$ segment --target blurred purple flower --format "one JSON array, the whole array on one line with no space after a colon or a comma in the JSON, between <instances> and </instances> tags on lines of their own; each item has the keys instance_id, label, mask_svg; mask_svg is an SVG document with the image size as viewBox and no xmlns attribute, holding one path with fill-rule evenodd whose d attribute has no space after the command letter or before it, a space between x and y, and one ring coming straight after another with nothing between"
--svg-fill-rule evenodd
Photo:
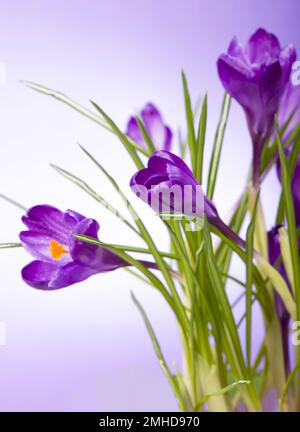
<instances>
[{"instance_id":1,"label":"blurred purple flower","mask_svg":"<svg viewBox=\"0 0 300 432\"><path fill-rule=\"evenodd\" d=\"M154 147L158 150L170 150L172 142L172 132L170 128L164 124L163 119L158 109L151 103L147 103L143 109L141 110L140 115L146 130L150 137L153 143ZM137 122L136 118L132 116L128 121L126 134L134 141L142 147L146 149L147 147L144 139Z\"/></svg>"},{"instance_id":2,"label":"blurred purple flower","mask_svg":"<svg viewBox=\"0 0 300 432\"><path fill-rule=\"evenodd\" d=\"M293 115L284 135L283 140L290 134L300 120L300 85L295 86L290 82L289 82L282 97L279 108L278 115L278 122L281 129L293 113Z\"/></svg>"},{"instance_id":3,"label":"blurred purple flower","mask_svg":"<svg viewBox=\"0 0 300 432\"><path fill-rule=\"evenodd\" d=\"M243 247L245 242L225 224L221 219L213 202L204 195L200 185L193 175L191 171L182 159L175 155L167 151L158 151L149 158L147 167L137 172L130 181L130 185L134 193L151 207L155 212L179 213L188 216L197 216L201 218L205 214L209 222L215 226Z\"/></svg>"},{"instance_id":4,"label":"blurred purple flower","mask_svg":"<svg viewBox=\"0 0 300 432\"><path fill-rule=\"evenodd\" d=\"M227 53L220 56L217 63L218 70L220 78L226 91L241 104L245 111L253 145L253 182L255 186L259 186L259 175L260 157L264 143L273 128L274 116L278 110L281 99L289 80L292 65L296 58L296 50L291 44L282 49L276 36L263 29L258 29L249 39L244 47L239 44L236 37L231 41Z\"/></svg>"},{"instance_id":5,"label":"blurred purple flower","mask_svg":"<svg viewBox=\"0 0 300 432\"><path fill-rule=\"evenodd\" d=\"M92 237L96 239L99 228L99 224L93 219L87 218L71 210L63 212L54 207L47 205L38 205L30 209L22 219L28 230L20 233L20 239L25 249L36 259L22 269L23 280L29 285L35 288L47 290L52 290L62 288L84 280L95 274L110 271L128 264L112 252L100 246L89 244L75 238L72 234L80 234Z\"/></svg>"},{"instance_id":6,"label":"blurred purple flower","mask_svg":"<svg viewBox=\"0 0 300 432\"><path fill-rule=\"evenodd\" d=\"M290 372L291 364L290 366L289 345L289 332L290 316L280 296L275 291L274 297L275 305L281 328L284 358L287 377ZM281 255L280 245L279 240L279 229L282 225L278 225L271 229L268 233L268 246L269 260L271 265L275 265L275 264L279 259ZM290 290L291 290L286 271L282 259L276 268L285 280Z\"/></svg>"}]
</instances>

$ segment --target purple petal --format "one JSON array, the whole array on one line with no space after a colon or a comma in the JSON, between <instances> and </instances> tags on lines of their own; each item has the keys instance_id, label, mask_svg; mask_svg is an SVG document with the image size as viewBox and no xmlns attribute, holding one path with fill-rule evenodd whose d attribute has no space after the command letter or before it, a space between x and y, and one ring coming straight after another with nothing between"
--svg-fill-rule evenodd
<instances>
[{"instance_id":1,"label":"purple petal","mask_svg":"<svg viewBox=\"0 0 300 432\"><path fill-rule=\"evenodd\" d=\"M167 166L171 164L175 166L184 171L187 175L193 176L192 172L181 158L170 152L161 150L155 153L151 156L148 162L148 167L152 172L157 173L163 174L167 172Z\"/></svg>"},{"instance_id":2,"label":"purple petal","mask_svg":"<svg viewBox=\"0 0 300 432\"><path fill-rule=\"evenodd\" d=\"M147 181L153 174L148 168L144 168L136 173L137 174L134 174L130 181L130 187L132 187L138 185L144 185Z\"/></svg>"},{"instance_id":3,"label":"purple petal","mask_svg":"<svg viewBox=\"0 0 300 432\"><path fill-rule=\"evenodd\" d=\"M248 60L244 52L243 46L239 43L236 36L235 36L230 43L230 44L227 51L228 55L232 57L236 57L247 65L248 64Z\"/></svg>"},{"instance_id":4,"label":"purple petal","mask_svg":"<svg viewBox=\"0 0 300 432\"><path fill-rule=\"evenodd\" d=\"M170 147L172 138L172 133L170 129L164 125L162 117L160 113L156 107L152 103L148 103L142 111L141 116L144 123L146 129L149 134L156 149L166 149L166 150Z\"/></svg>"},{"instance_id":5,"label":"purple petal","mask_svg":"<svg viewBox=\"0 0 300 432\"><path fill-rule=\"evenodd\" d=\"M169 151L171 150L172 144L172 140L173 134L171 130L168 126L165 126L165 135L164 150Z\"/></svg>"},{"instance_id":6,"label":"purple petal","mask_svg":"<svg viewBox=\"0 0 300 432\"><path fill-rule=\"evenodd\" d=\"M151 139L155 148L169 150L171 147L172 137L172 133L169 127L164 124L162 117L159 111L152 103L148 103L141 111L141 117L144 124L145 128ZM126 134L143 148L148 148L139 127L138 123L135 117L131 117L128 122L127 126L127 130Z\"/></svg>"},{"instance_id":7,"label":"purple petal","mask_svg":"<svg viewBox=\"0 0 300 432\"><path fill-rule=\"evenodd\" d=\"M31 255L39 260L45 261L51 263L57 267L64 265L71 260L70 254L67 253L63 254L59 260L55 260L52 256L50 252L50 243L52 239L53 241L53 236L49 236L45 234L32 231L24 231L19 234L19 237L24 247ZM67 251L68 243L62 245Z\"/></svg>"},{"instance_id":8,"label":"purple petal","mask_svg":"<svg viewBox=\"0 0 300 432\"><path fill-rule=\"evenodd\" d=\"M90 268L98 272L105 272L113 270L121 266L127 265L128 264L112 252L100 246L90 244L73 237L70 239L70 249L71 255L74 261L79 264ZM85 219L76 226L76 234L82 234L97 239L97 236L99 228L99 224L93 219Z\"/></svg>"},{"instance_id":9,"label":"purple petal","mask_svg":"<svg viewBox=\"0 0 300 432\"><path fill-rule=\"evenodd\" d=\"M70 217L78 223L85 219L85 216L82 215L78 213L73 210L68 209L65 214L65 219L69 218ZM73 226L73 223L72 224Z\"/></svg>"},{"instance_id":10,"label":"purple petal","mask_svg":"<svg viewBox=\"0 0 300 432\"><path fill-rule=\"evenodd\" d=\"M32 262L22 269L22 278L26 283L34 288L46 290L49 289L49 283L52 278L57 271L57 267L50 263L37 260Z\"/></svg>"},{"instance_id":11,"label":"purple petal","mask_svg":"<svg viewBox=\"0 0 300 432\"><path fill-rule=\"evenodd\" d=\"M144 139L140 129L137 121L135 117L131 117L127 125L127 129L126 133L129 137L143 148L145 149L148 147L147 146Z\"/></svg>"},{"instance_id":12,"label":"purple petal","mask_svg":"<svg viewBox=\"0 0 300 432\"><path fill-rule=\"evenodd\" d=\"M72 230L76 225L76 220L70 216L66 218L66 214L62 212L58 209L54 207L47 205L37 205L39 206L32 207L22 219L24 223L30 230L48 235L62 244L68 244L69 235Z\"/></svg>"},{"instance_id":13,"label":"purple petal","mask_svg":"<svg viewBox=\"0 0 300 432\"><path fill-rule=\"evenodd\" d=\"M223 53L219 58L217 63L218 71L221 80L226 91L242 105L247 110L254 111L258 106L260 110L260 97L258 87L258 83L252 70L244 65L243 63Z\"/></svg>"},{"instance_id":14,"label":"purple petal","mask_svg":"<svg viewBox=\"0 0 300 432\"><path fill-rule=\"evenodd\" d=\"M253 63L262 63L268 61L269 58L278 58L281 49L280 44L276 36L272 34L261 28L260 28L251 36L246 45L245 50L252 64Z\"/></svg>"},{"instance_id":15,"label":"purple petal","mask_svg":"<svg viewBox=\"0 0 300 432\"><path fill-rule=\"evenodd\" d=\"M295 61L297 56L295 48L293 45L289 45L283 49L280 54L279 59L282 69L282 77L284 85L288 83L289 81L291 69L292 66Z\"/></svg>"},{"instance_id":16,"label":"purple petal","mask_svg":"<svg viewBox=\"0 0 300 432\"><path fill-rule=\"evenodd\" d=\"M52 278L49 282L48 289L58 289L66 287L85 280L91 276L97 274L98 272L97 270L90 268L75 262L70 262L56 271Z\"/></svg>"},{"instance_id":17,"label":"purple petal","mask_svg":"<svg viewBox=\"0 0 300 432\"><path fill-rule=\"evenodd\" d=\"M219 215L216 208L214 203L206 197L205 196L204 207L205 214L209 222L214 223L214 222L219 220Z\"/></svg>"},{"instance_id":18,"label":"purple petal","mask_svg":"<svg viewBox=\"0 0 300 432\"><path fill-rule=\"evenodd\" d=\"M282 69L279 61L275 61L265 66L264 72L261 77L260 84L259 82L262 102L266 110L270 112L275 113L277 109L281 95L282 85L281 87L282 73Z\"/></svg>"}]
</instances>

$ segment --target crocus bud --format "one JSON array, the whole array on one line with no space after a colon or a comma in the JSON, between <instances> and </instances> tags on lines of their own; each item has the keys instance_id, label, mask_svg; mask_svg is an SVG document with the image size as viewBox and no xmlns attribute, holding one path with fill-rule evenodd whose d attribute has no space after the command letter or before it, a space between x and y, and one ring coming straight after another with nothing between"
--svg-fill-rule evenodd
<instances>
[{"instance_id":1,"label":"crocus bud","mask_svg":"<svg viewBox=\"0 0 300 432\"><path fill-rule=\"evenodd\" d=\"M163 119L158 109L151 103L147 103L140 113L140 116L144 124L145 128L151 139L155 148L158 150L162 149L165 150L170 150L172 142L172 131L168 126L164 124ZM128 122L126 134L134 141L142 147L146 149L147 147L141 131L139 127L138 123L135 117L131 117Z\"/></svg>"}]
</instances>

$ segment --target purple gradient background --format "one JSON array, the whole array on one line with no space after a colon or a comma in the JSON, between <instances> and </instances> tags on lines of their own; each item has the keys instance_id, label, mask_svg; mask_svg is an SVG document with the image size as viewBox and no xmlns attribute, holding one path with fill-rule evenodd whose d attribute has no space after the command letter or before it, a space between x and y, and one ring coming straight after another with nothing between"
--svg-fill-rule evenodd
<instances>
[{"instance_id":1,"label":"purple gradient background","mask_svg":"<svg viewBox=\"0 0 300 432\"><path fill-rule=\"evenodd\" d=\"M128 243L136 239L91 199L48 168L48 162L54 162L85 178L100 193L117 203L117 198L98 171L87 161L76 146L77 140L85 145L111 172L125 188L134 169L117 140L108 133L58 102L36 93L20 85L19 80L26 79L60 90L85 104L94 98L123 128L130 113L150 100L157 104L173 129L184 122L180 72L183 67L188 75L191 91L195 98L209 91L209 116L207 150L211 148L223 92L217 77L215 64L218 54L226 49L234 33L243 41L260 25L277 34L283 43L294 42L300 52L299 25L300 2L296 0L211 0L75 1L6 1L0 0L0 61L6 64L7 84L0 86L0 146L1 150L0 191L30 206L36 203L48 202L63 208L73 208L101 221L101 237L104 241ZM19 276L20 269L29 259L23 250L1 251L0 262L0 320L6 324L6 346L0 346L0 410L95 410L102 411L177 410L177 405L157 362L140 316L132 304L129 293L133 290L147 310L168 359L181 365L180 347L175 322L159 295L137 281L122 270L94 278L78 286L52 293L38 292L24 285ZM247 172L250 155L250 143L241 109L233 102L217 186L216 203L224 216L241 191ZM20 227L20 211L1 201L0 242L15 241ZM272 226L278 185L272 174L264 186L263 197L269 209L267 221ZM169 244L166 235L154 217L142 203L137 203L163 249ZM260 338L260 323L259 318L253 338ZM235 272L243 278L243 270L235 262Z\"/></svg>"}]
</instances>

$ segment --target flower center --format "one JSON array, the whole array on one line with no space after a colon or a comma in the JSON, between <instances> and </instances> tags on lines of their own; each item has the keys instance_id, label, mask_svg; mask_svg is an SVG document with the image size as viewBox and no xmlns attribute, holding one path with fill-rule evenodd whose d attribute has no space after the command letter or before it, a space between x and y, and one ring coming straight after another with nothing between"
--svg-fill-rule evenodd
<instances>
[{"instance_id":1,"label":"flower center","mask_svg":"<svg viewBox=\"0 0 300 432\"><path fill-rule=\"evenodd\" d=\"M56 260L60 260L63 254L67 254L70 253L69 251L64 249L63 246L56 241L55 240L51 240L50 242L49 249L51 256Z\"/></svg>"}]
</instances>

